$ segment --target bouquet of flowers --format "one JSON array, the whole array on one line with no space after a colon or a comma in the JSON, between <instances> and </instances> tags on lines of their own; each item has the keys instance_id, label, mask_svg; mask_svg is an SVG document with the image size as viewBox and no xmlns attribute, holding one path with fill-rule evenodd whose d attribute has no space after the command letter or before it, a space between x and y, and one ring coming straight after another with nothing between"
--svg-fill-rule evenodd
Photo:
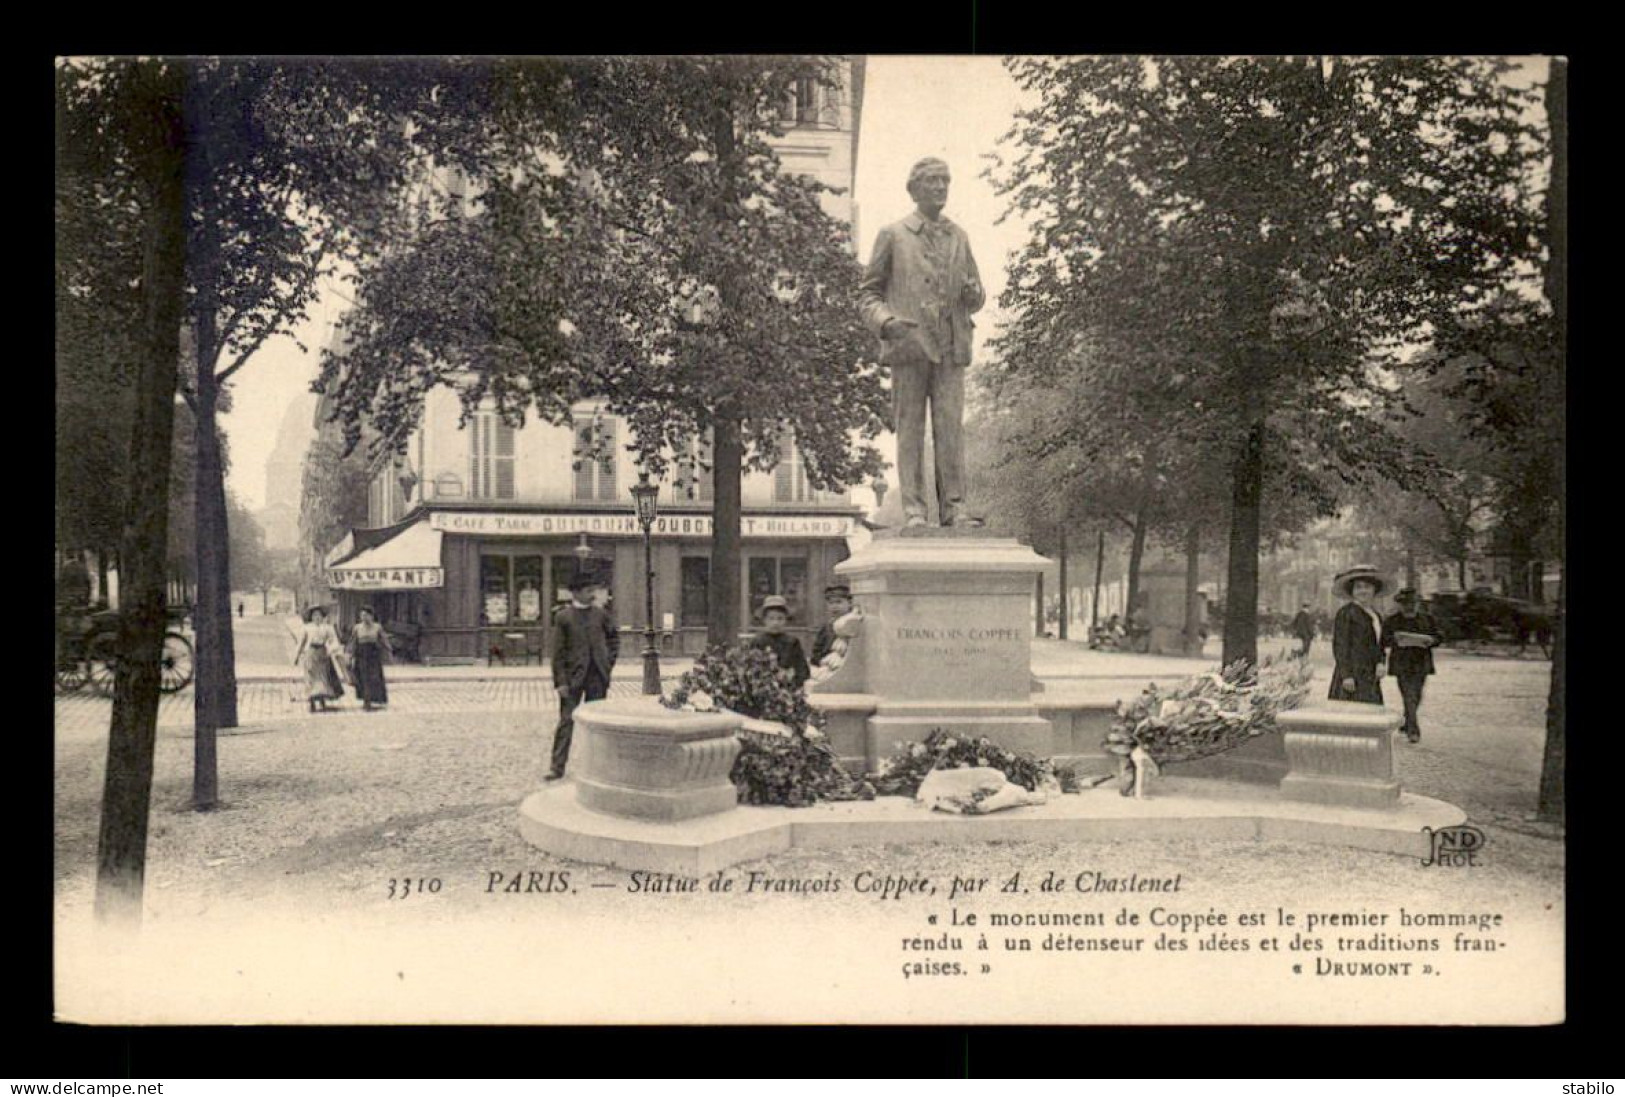
<instances>
[{"instance_id":1,"label":"bouquet of flowers","mask_svg":"<svg viewBox=\"0 0 1625 1097\"><path fill-rule=\"evenodd\" d=\"M741 734L741 751L730 774L743 803L803 806L822 800L872 798L873 790L864 782L855 782L842 766L824 735L825 716L811 706L788 672L781 671L772 652L745 644L715 647L705 652L660 701L668 708L696 711L726 710L782 725L786 734Z\"/></svg>"},{"instance_id":2,"label":"bouquet of flowers","mask_svg":"<svg viewBox=\"0 0 1625 1097\"><path fill-rule=\"evenodd\" d=\"M1149 761L1148 771L1154 774L1160 764L1193 760L1225 752L1252 738L1275 731L1275 715L1303 702L1313 671L1305 659L1293 657L1284 659L1267 658L1256 667L1242 659L1218 671L1191 678L1168 690L1151 683L1133 702L1119 702L1116 718L1102 745L1119 759L1123 795L1128 795L1135 786L1139 766Z\"/></svg>"},{"instance_id":3,"label":"bouquet of flowers","mask_svg":"<svg viewBox=\"0 0 1625 1097\"><path fill-rule=\"evenodd\" d=\"M1002 771L1010 782L1032 792L1044 787L1063 792L1076 792L1079 787L1074 771L1070 768L992 743L988 738L953 735L941 728L933 728L923 742L897 742L893 756L883 761L879 773L871 779L878 793L889 795L915 796L927 774L936 769L988 767Z\"/></svg>"}]
</instances>

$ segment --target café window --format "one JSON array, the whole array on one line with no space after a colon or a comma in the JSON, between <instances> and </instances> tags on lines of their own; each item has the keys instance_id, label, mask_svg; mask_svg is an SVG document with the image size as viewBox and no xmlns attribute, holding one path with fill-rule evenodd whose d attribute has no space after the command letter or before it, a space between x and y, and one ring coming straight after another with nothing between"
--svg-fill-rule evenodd
<instances>
[{"instance_id":1,"label":"caf\u00e9 window","mask_svg":"<svg viewBox=\"0 0 1625 1097\"><path fill-rule=\"evenodd\" d=\"M708 625L709 585L709 558L705 556L684 556L681 561L680 627L703 627Z\"/></svg>"},{"instance_id":2,"label":"caf\u00e9 window","mask_svg":"<svg viewBox=\"0 0 1625 1097\"><path fill-rule=\"evenodd\" d=\"M474 414L470 421L471 440L470 493L475 498L510 499L515 498L515 431L495 413L482 411Z\"/></svg>"},{"instance_id":3,"label":"caf\u00e9 window","mask_svg":"<svg viewBox=\"0 0 1625 1097\"><path fill-rule=\"evenodd\" d=\"M491 626L523 625L536 626L548 623L544 584L544 559L541 555L488 553L481 556L481 624Z\"/></svg>"},{"instance_id":4,"label":"caf\u00e9 window","mask_svg":"<svg viewBox=\"0 0 1625 1097\"><path fill-rule=\"evenodd\" d=\"M808 623L806 602L808 563L806 556L752 556L747 559L747 588L749 592L749 608L753 624L759 623L761 605L766 596L777 595L784 597L790 609L790 626L803 627Z\"/></svg>"},{"instance_id":5,"label":"caf\u00e9 window","mask_svg":"<svg viewBox=\"0 0 1625 1097\"><path fill-rule=\"evenodd\" d=\"M575 449L572 457L574 469L574 499L578 501L616 502L616 467L617 439L616 420L605 419L594 422L577 423L575 427Z\"/></svg>"}]
</instances>

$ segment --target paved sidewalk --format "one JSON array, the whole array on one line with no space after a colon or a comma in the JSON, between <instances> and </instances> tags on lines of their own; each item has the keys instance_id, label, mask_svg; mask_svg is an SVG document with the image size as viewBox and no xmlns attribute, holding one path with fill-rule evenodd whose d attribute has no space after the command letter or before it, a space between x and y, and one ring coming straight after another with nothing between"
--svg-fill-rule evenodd
<instances>
[{"instance_id":1,"label":"paved sidewalk","mask_svg":"<svg viewBox=\"0 0 1625 1097\"><path fill-rule=\"evenodd\" d=\"M558 696L551 683L533 675L529 678L495 681L389 682L390 705L376 717L471 712L533 712L556 721ZM249 682L239 685L238 718L242 730L265 724L312 718L302 693L295 693L292 683ZM111 700L83 692L56 699L55 721L58 738L69 741L106 736L111 716ZM160 735L190 736L194 725L193 694L188 690L161 698L158 721ZM631 697L641 695L641 682L617 680L611 684L610 696ZM360 704L351 693L338 702L336 714L363 714Z\"/></svg>"}]
</instances>

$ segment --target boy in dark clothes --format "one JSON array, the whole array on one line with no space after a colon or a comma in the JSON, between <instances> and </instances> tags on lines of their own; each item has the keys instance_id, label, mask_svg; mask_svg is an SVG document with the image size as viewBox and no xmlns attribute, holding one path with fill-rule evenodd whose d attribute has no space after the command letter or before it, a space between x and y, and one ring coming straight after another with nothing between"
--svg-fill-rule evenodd
<instances>
[{"instance_id":1,"label":"boy in dark clothes","mask_svg":"<svg viewBox=\"0 0 1625 1097\"><path fill-rule=\"evenodd\" d=\"M787 601L781 596L774 595L765 598L761 610L763 632L752 639L751 645L773 651L779 670L791 672L797 689L810 678L810 669L800 642L794 637L786 634L784 630L789 621L790 613Z\"/></svg>"}]
</instances>

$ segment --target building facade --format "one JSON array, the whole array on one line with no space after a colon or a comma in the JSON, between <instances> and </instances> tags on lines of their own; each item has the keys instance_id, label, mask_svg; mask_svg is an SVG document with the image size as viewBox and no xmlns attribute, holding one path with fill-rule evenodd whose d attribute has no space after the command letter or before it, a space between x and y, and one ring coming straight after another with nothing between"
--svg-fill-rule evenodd
<instances>
[{"instance_id":1,"label":"building facade","mask_svg":"<svg viewBox=\"0 0 1625 1097\"><path fill-rule=\"evenodd\" d=\"M475 410L464 424L460 394L444 387L428 394L419 426L407 439L402 456L379 460L370 471L366 526L354 529L325 555L327 585L347 625L361 604L371 605L386 624L417 636L419 652L428 661L547 659L553 610L577 571L588 568L606 579L618 624L629 633L645 629L643 538L629 490L639 479L623 424L590 403L577 404L573 424L507 423L489 406ZM828 492L811 489L794 443L788 442L771 473L746 472L742 484L741 615L731 626L742 634L754 628L762 599L779 594L791 607L790 630L808 639L822 622L822 588L835 580L834 568L868 534L850 491ZM691 655L703 650L709 628L712 483L703 443L697 440L688 453L674 455L687 475L660 484L659 516L652 530L653 605L649 608L664 652ZM799 86L786 105L789 131L775 142L786 169L842 189L822 196L827 213L849 223L864 64L847 62L841 87Z\"/></svg>"}]
</instances>

